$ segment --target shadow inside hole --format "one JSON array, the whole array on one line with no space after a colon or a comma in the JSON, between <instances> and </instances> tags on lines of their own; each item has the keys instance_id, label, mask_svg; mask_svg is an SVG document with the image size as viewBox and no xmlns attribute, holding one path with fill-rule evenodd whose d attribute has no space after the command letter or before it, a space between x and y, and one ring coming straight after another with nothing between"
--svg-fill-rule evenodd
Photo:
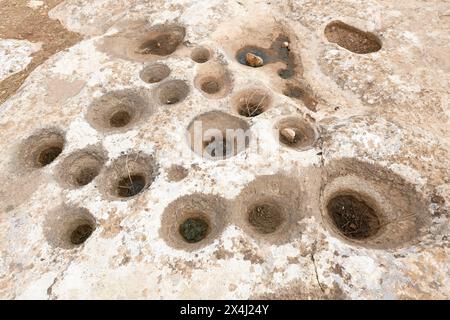
<instances>
[{"instance_id":1,"label":"shadow inside hole","mask_svg":"<svg viewBox=\"0 0 450 320\"><path fill-rule=\"evenodd\" d=\"M345 236L352 239L365 239L376 235L380 229L381 225L375 210L364 201L350 195L341 195L333 198L328 202L327 207L328 212L333 222L339 231Z\"/></svg>"},{"instance_id":2,"label":"shadow inside hole","mask_svg":"<svg viewBox=\"0 0 450 320\"><path fill-rule=\"evenodd\" d=\"M52 146L54 147L49 147L45 149L39 154L38 159L38 164L42 167L43 167L51 163L60 155L62 151L62 147L56 146Z\"/></svg>"},{"instance_id":3,"label":"shadow inside hole","mask_svg":"<svg viewBox=\"0 0 450 320\"><path fill-rule=\"evenodd\" d=\"M131 120L131 116L127 111L121 110L112 114L111 118L110 119L110 123L111 127L118 128L126 126Z\"/></svg>"},{"instance_id":4,"label":"shadow inside hole","mask_svg":"<svg viewBox=\"0 0 450 320\"><path fill-rule=\"evenodd\" d=\"M82 224L78 226L72 231L72 232L70 236L70 242L75 245L79 245L83 243L90 237L94 230L94 228L89 224Z\"/></svg>"},{"instance_id":5,"label":"shadow inside hole","mask_svg":"<svg viewBox=\"0 0 450 320\"><path fill-rule=\"evenodd\" d=\"M119 197L131 197L138 194L145 188L146 184L146 180L144 176L142 175L132 175L124 177L123 177L118 183L117 193Z\"/></svg>"},{"instance_id":6,"label":"shadow inside hole","mask_svg":"<svg viewBox=\"0 0 450 320\"><path fill-rule=\"evenodd\" d=\"M282 214L276 205L270 204L258 204L251 208L248 213L248 221L259 233L266 234L274 233L282 224L284 220Z\"/></svg>"}]
</instances>

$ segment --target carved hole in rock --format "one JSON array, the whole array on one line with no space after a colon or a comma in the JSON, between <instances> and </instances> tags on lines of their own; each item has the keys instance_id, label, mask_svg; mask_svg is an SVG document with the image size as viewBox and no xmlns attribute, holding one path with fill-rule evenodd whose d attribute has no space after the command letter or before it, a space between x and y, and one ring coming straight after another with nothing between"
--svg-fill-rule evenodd
<instances>
[{"instance_id":1,"label":"carved hole in rock","mask_svg":"<svg viewBox=\"0 0 450 320\"><path fill-rule=\"evenodd\" d=\"M170 105L179 103L183 101L187 96L189 92L189 87L185 81L179 80L172 80L162 83L157 89L157 96L161 104Z\"/></svg>"},{"instance_id":2,"label":"carved hole in rock","mask_svg":"<svg viewBox=\"0 0 450 320\"><path fill-rule=\"evenodd\" d=\"M227 223L227 219L229 215L229 210L227 201L219 196L197 193L180 197L167 206L163 213L161 224L160 234L167 244L177 249L189 251L195 251L211 243L218 238L219 238Z\"/></svg>"},{"instance_id":3,"label":"carved hole in rock","mask_svg":"<svg viewBox=\"0 0 450 320\"><path fill-rule=\"evenodd\" d=\"M430 224L428 206L426 201L415 188L413 184L406 181L399 175L381 166L356 160L351 158L343 158L328 163L324 168L324 180L326 184L323 188L322 197L322 213L324 221L330 230L338 237L353 244L376 249L385 249L402 247L421 236L425 232L422 228Z\"/></svg>"},{"instance_id":4,"label":"carved hole in rock","mask_svg":"<svg viewBox=\"0 0 450 320\"><path fill-rule=\"evenodd\" d=\"M233 103L238 114L245 117L254 117L259 115L266 111L270 107L271 103L271 98L269 94L262 90L258 89L247 89L236 94L233 99Z\"/></svg>"},{"instance_id":5,"label":"carved hole in rock","mask_svg":"<svg viewBox=\"0 0 450 320\"><path fill-rule=\"evenodd\" d=\"M289 117L281 119L275 126L277 130L280 143L288 147L296 149L303 150L307 148L312 147L317 138L316 132L310 124L303 119L299 117L291 116L293 117Z\"/></svg>"},{"instance_id":6,"label":"carved hole in rock","mask_svg":"<svg viewBox=\"0 0 450 320\"><path fill-rule=\"evenodd\" d=\"M359 199L355 196L351 195L340 195L333 198L328 202L327 207L328 213L331 217L335 225L344 236L355 239L361 239L368 238L375 235L379 230L380 226L380 222L376 212L373 208L366 203L363 199Z\"/></svg>"},{"instance_id":7,"label":"carved hole in rock","mask_svg":"<svg viewBox=\"0 0 450 320\"><path fill-rule=\"evenodd\" d=\"M59 177L62 183L72 188L76 188L84 186L93 181L98 175L105 161L105 157L103 156L102 152L98 152L95 148L88 147L88 148L73 153L63 160L59 169Z\"/></svg>"},{"instance_id":8,"label":"carved hole in rock","mask_svg":"<svg viewBox=\"0 0 450 320\"><path fill-rule=\"evenodd\" d=\"M236 155L243 151L248 147L250 139L249 125L243 120L236 117L220 111L211 111L200 115L192 120L188 127L188 143L192 150L203 157L213 160L222 160Z\"/></svg>"},{"instance_id":9,"label":"carved hole in rock","mask_svg":"<svg viewBox=\"0 0 450 320\"><path fill-rule=\"evenodd\" d=\"M161 56L166 56L171 54L176 51L177 47L181 44L183 40L185 35L185 31L184 27L173 25L157 25L150 29L149 33L137 48L135 52L142 55L149 55L149 54Z\"/></svg>"},{"instance_id":10,"label":"carved hole in rock","mask_svg":"<svg viewBox=\"0 0 450 320\"><path fill-rule=\"evenodd\" d=\"M211 55L210 50L204 47L198 47L194 49L193 50L191 54L191 59L197 63L203 63L207 62L210 59Z\"/></svg>"},{"instance_id":11,"label":"carved hole in rock","mask_svg":"<svg viewBox=\"0 0 450 320\"><path fill-rule=\"evenodd\" d=\"M41 168L50 164L62 153L65 142L65 138L59 131L51 129L44 129L26 139L22 144L20 148L19 155L24 166L31 168Z\"/></svg>"},{"instance_id":12,"label":"carved hole in rock","mask_svg":"<svg viewBox=\"0 0 450 320\"><path fill-rule=\"evenodd\" d=\"M208 221L204 218L196 217L198 218L188 218L180 224L179 231L184 240L189 243L195 243L200 241L204 239L207 235L209 229L209 225Z\"/></svg>"},{"instance_id":13,"label":"carved hole in rock","mask_svg":"<svg viewBox=\"0 0 450 320\"><path fill-rule=\"evenodd\" d=\"M145 67L141 70L140 75L140 77L144 82L149 83L155 83L159 82L163 80L169 76L171 71L169 67L167 65L160 63L156 63L158 64L153 64Z\"/></svg>"},{"instance_id":14,"label":"carved hole in rock","mask_svg":"<svg viewBox=\"0 0 450 320\"><path fill-rule=\"evenodd\" d=\"M54 209L47 216L44 225L44 234L48 242L51 246L66 249L71 249L77 247L86 242L86 241L93 233L96 227L95 219L87 209L63 205Z\"/></svg>"},{"instance_id":15,"label":"carved hole in rock","mask_svg":"<svg viewBox=\"0 0 450 320\"><path fill-rule=\"evenodd\" d=\"M365 32L354 27L346 24L340 21L333 21L327 25L324 31L326 37L329 42L335 43L340 46L352 52L359 54L366 54L378 51L382 48L381 42L377 36L369 32Z\"/></svg>"},{"instance_id":16,"label":"carved hole in rock","mask_svg":"<svg viewBox=\"0 0 450 320\"><path fill-rule=\"evenodd\" d=\"M111 115L110 122L111 127L119 128L122 127L126 126L131 120L131 116L128 112L123 110L119 110Z\"/></svg>"},{"instance_id":17,"label":"carved hole in rock","mask_svg":"<svg viewBox=\"0 0 450 320\"><path fill-rule=\"evenodd\" d=\"M118 181L117 186L117 192L118 196L123 197L131 197L138 194L139 193L143 190L146 185L146 181L144 175L135 174L123 177L122 179Z\"/></svg>"},{"instance_id":18,"label":"carved hole in rock","mask_svg":"<svg viewBox=\"0 0 450 320\"><path fill-rule=\"evenodd\" d=\"M126 131L153 113L153 108L149 105L149 101L145 94L129 90L120 90L107 93L99 98L95 99L89 108L86 117L89 124L94 128L101 131Z\"/></svg>"},{"instance_id":19,"label":"carved hole in rock","mask_svg":"<svg viewBox=\"0 0 450 320\"><path fill-rule=\"evenodd\" d=\"M270 243L279 244L287 242L298 236L300 232L298 223L305 215L309 203L304 202L304 191L300 188L298 179L282 174L269 175L259 176L244 187L234 202L233 213L236 224L253 237Z\"/></svg>"},{"instance_id":20,"label":"carved hole in rock","mask_svg":"<svg viewBox=\"0 0 450 320\"><path fill-rule=\"evenodd\" d=\"M141 193L152 184L158 173L158 167L152 156L137 153L124 155L113 161L111 165L106 170L100 184L104 193L115 198L125 200L135 196Z\"/></svg>"},{"instance_id":21,"label":"carved hole in rock","mask_svg":"<svg viewBox=\"0 0 450 320\"><path fill-rule=\"evenodd\" d=\"M224 65L215 62L199 66L197 75L194 80L194 84L196 88L202 92L205 96L209 98L216 99L222 98L229 94L231 90L233 81L231 75Z\"/></svg>"},{"instance_id":22,"label":"carved hole in rock","mask_svg":"<svg viewBox=\"0 0 450 320\"><path fill-rule=\"evenodd\" d=\"M255 205L249 210L248 215L248 220L250 224L254 227L257 232L264 234L272 233L276 231L280 226L283 222L283 216L280 211L277 205L273 203L260 203Z\"/></svg>"}]
</instances>

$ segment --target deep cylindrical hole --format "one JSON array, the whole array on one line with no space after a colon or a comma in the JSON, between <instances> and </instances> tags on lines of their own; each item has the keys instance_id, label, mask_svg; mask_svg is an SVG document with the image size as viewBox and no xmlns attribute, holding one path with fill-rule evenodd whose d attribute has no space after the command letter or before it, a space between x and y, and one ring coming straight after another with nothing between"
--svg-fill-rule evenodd
<instances>
[{"instance_id":1,"label":"deep cylindrical hole","mask_svg":"<svg viewBox=\"0 0 450 320\"><path fill-rule=\"evenodd\" d=\"M70 242L75 245L79 245L83 243L90 237L94 230L94 227L90 224L85 223L79 225L71 232L70 237Z\"/></svg>"},{"instance_id":2,"label":"deep cylindrical hole","mask_svg":"<svg viewBox=\"0 0 450 320\"><path fill-rule=\"evenodd\" d=\"M144 175L134 174L121 178L123 179L120 179L117 185L117 193L119 197L131 197L138 194L139 193L143 190L146 185L146 180Z\"/></svg>"},{"instance_id":3,"label":"deep cylindrical hole","mask_svg":"<svg viewBox=\"0 0 450 320\"><path fill-rule=\"evenodd\" d=\"M275 232L280 226L283 222L283 216L279 209L276 205L272 204L259 204L254 206L249 210L248 215L248 220L251 225L260 233L265 234L269 234Z\"/></svg>"},{"instance_id":4,"label":"deep cylindrical hole","mask_svg":"<svg viewBox=\"0 0 450 320\"><path fill-rule=\"evenodd\" d=\"M198 63L203 63L207 62L210 58L210 52L207 48L201 47L197 47L199 48L195 48L192 52L191 57L192 60Z\"/></svg>"},{"instance_id":5,"label":"deep cylindrical hole","mask_svg":"<svg viewBox=\"0 0 450 320\"><path fill-rule=\"evenodd\" d=\"M120 110L115 112L111 115L110 122L111 127L119 128L122 127L126 126L131 120L132 117L131 116L128 111L122 110Z\"/></svg>"},{"instance_id":6,"label":"deep cylindrical hole","mask_svg":"<svg viewBox=\"0 0 450 320\"><path fill-rule=\"evenodd\" d=\"M376 211L365 201L358 197L351 195L339 195L330 200L327 205L327 211L336 228L345 236L352 239L363 239L371 237L377 234L380 228L380 221Z\"/></svg>"},{"instance_id":7,"label":"deep cylindrical hole","mask_svg":"<svg viewBox=\"0 0 450 320\"><path fill-rule=\"evenodd\" d=\"M187 218L179 227L179 232L185 241L189 243L196 243L202 240L207 236L209 229L209 225L206 219L200 218Z\"/></svg>"}]
</instances>

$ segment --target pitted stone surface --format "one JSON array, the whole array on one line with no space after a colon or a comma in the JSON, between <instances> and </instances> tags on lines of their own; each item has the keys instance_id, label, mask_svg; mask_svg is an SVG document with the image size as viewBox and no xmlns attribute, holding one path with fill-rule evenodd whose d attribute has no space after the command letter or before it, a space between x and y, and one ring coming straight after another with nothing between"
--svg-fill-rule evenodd
<instances>
[{"instance_id":1,"label":"pitted stone surface","mask_svg":"<svg viewBox=\"0 0 450 320\"><path fill-rule=\"evenodd\" d=\"M150 299L189 298L388 299L450 299L449 249L450 169L450 63L450 9L447 1L282 1L161 1L65 0L55 6L57 1L29 1L34 10L50 5L49 17L59 20L68 31L81 33L80 42L44 61L0 107L0 240L0 298L76 299L127 298ZM245 150L225 159L213 160L192 151L186 131L194 118L211 111L226 113L245 122L250 129L250 145ZM336 192L357 192L382 213L382 233L364 242L348 240L327 220L326 201ZM108 93L125 91L142 93L150 111L139 121L132 121L122 130L99 130L88 123L89 108ZM281 239L247 231L245 214L258 201L296 207ZM21 146L41 131L58 131L65 140L60 154L47 166L31 169L21 164ZM237 62L235 53L246 45L269 49L280 34L289 39L280 52L291 55L296 63L291 78L281 78L278 71L288 67L280 61L253 68ZM205 243L190 249L172 243L160 232L175 232L185 198L189 216L206 216L213 225ZM335 20L376 36L383 47L374 53L358 54L327 40L323 30ZM85 186L74 188L61 183L61 171L69 156L93 149L101 151L102 161L97 175ZM124 200L104 193L112 174L133 174L145 167L139 159L151 159L152 172L142 192ZM315 134L307 148L289 148L279 142L278 123L288 117L300 118ZM244 90L256 88L266 93L271 105L254 117L242 117L237 111L234 97ZM173 53L163 57L136 50L145 40L183 28L186 32ZM171 72L158 83L144 82L140 75L144 68L157 62L166 65ZM80 244L68 243L74 228L87 223L92 233ZM221 89L214 95L203 92L198 79L216 76ZM160 100L160 89L168 83L184 83L186 87L174 86L166 97L179 99L169 104ZM201 64L192 60L192 50L199 47L210 49L209 60ZM295 97L284 95L288 85L303 88ZM173 179L169 173L177 166L183 169L182 177ZM21 50L7 61L23 61ZM83 212L79 220L69 212ZM211 213L215 203L221 203L216 212Z\"/></svg>"}]
</instances>

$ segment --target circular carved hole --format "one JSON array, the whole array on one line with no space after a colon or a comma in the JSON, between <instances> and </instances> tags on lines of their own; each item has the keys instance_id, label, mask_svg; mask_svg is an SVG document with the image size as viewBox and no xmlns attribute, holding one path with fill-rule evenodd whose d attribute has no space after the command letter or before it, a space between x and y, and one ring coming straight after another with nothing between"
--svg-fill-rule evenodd
<instances>
[{"instance_id":1,"label":"circular carved hole","mask_svg":"<svg viewBox=\"0 0 450 320\"><path fill-rule=\"evenodd\" d=\"M167 206L163 214L161 223L160 236L165 240L167 244L175 248L190 251L197 250L211 243L220 236L225 227L228 214L228 204L225 199L212 195L196 193L178 198Z\"/></svg>"},{"instance_id":2,"label":"circular carved hole","mask_svg":"<svg viewBox=\"0 0 450 320\"><path fill-rule=\"evenodd\" d=\"M105 131L126 131L153 113L153 108L149 106L149 101L145 94L136 91L126 90L120 90L107 93L99 98L95 99L89 108L86 116L87 120L91 126L98 130Z\"/></svg>"},{"instance_id":3,"label":"circular carved hole","mask_svg":"<svg viewBox=\"0 0 450 320\"><path fill-rule=\"evenodd\" d=\"M189 173L188 169L187 169L180 165L173 165L168 169L167 176L169 181L176 182L180 181L187 177L188 173Z\"/></svg>"},{"instance_id":4,"label":"circular carved hole","mask_svg":"<svg viewBox=\"0 0 450 320\"><path fill-rule=\"evenodd\" d=\"M55 247L66 249L71 249L79 246L86 242L87 239L91 236L95 229L96 225L94 217L90 214L88 210L84 208L72 207L64 205L52 210L47 216L44 225L44 233L49 244Z\"/></svg>"},{"instance_id":5,"label":"circular carved hole","mask_svg":"<svg viewBox=\"0 0 450 320\"><path fill-rule=\"evenodd\" d=\"M199 63L203 63L207 62L210 58L211 54L209 50L206 48L202 47L198 47L194 49L191 54L191 59L196 62Z\"/></svg>"},{"instance_id":6,"label":"circular carved hole","mask_svg":"<svg viewBox=\"0 0 450 320\"><path fill-rule=\"evenodd\" d=\"M113 161L110 167L108 167L99 183L103 192L114 198L124 200L135 196L141 193L152 184L158 173L158 167L153 157L144 155L137 153L139 154L134 154L124 155Z\"/></svg>"},{"instance_id":7,"label":"circular carved hole","mask_svg":"<svg viewBox=\"0 0 450 320\"><path fill-rule=\"evenodd\" d=\"M333 233L353 244L376 249L386 249L404 246L424 234L424 227L430 225L429 210L429 205L421 193L417 191L414 185L406 181L400 176L392 171L375 164L363 162L352 158L345 158L330 162L324 167L324 171L326 184L322 192L322 212L324 221Z\"/></svg>"},{"instance_id":8,"label":"circular carved hole","mask_svg":"<svg viewBox=\"0 0 450 320\"><path fill-rule=\"evenodd\" d=\"M276 205L272 204L257 204L249 211L248 216L249 223L259 232L263 234L267 234L275 232L280 226L283 222L283 217L279 209Z\"/></svg>"},{"instance_id":9,"label":"circular carved hole","mask_svg":"<svg viewBox=\"0 0 450 320\"><path fill-rule=\"evenodd\" d=\"M249 89L241 92L236 95L233 99L234 104L238 114L245 117L254 117L259 115L266 111L270 106L271 102L271 98L269 94L259 89Z\"/></svg>"},{"instance_id":10,"label":"circular carved hole","mask_svg":"<svg viewBox=\"0 0 450 320\"><path fill-rule=\"evenodd\" d=\"M61 182L71 188L78 188L87 185L95 179L99 173L104 163L105 159L102 152L97 152L95 148L89 148L82 150L73 153L66 158L64 160L59 168L59 177Z\"/></svg>"},{"instance_id":11,"label":"circular carved hole","mask_svg":"<svg viewBox=\"0 0 450 320\"><path fill-rule=\"evenodd\" d=\"M147 66L140 72L140 77L144 82L149 83L155 83L159 82L163 80L169 76L171 71L169 67L167 65L163 64L155 64Z\"/></svg>"},{"instance_id":12,"label":"circular carved hole","mask_svg":"<svg viewBox=\"0 0 450 320\"><path fill-rule=\"evenodd\" d=\"M231 75L224 65L214 62L199 66L197 75L194 80L194 84L196 88L209 98L216 99L222 98L229 94L231 90L232 85L233 81Z\"/></svg>"},{"instance_id":13,"label":"circular carved hole","mask_svg":"<svg viewBox=\"0 0 450 320\"><path fill-rule=\"evenodd\" d=\"M65 140L62 134L57 131L50 129L45 129L26 139L22 144L20 148L19 155L24 166L31 168L42 168L52 163L63 151Z\"/></svg>"},{"instance_id":14,"label":"circular carved hole","mask_svg":"<svg viewBox=\"0 0 450 320\"><path fill-rule=\"evenodd\" d=\"M226 159L242 152L249 146L250 137L249 126L246 121L220 111L211 111L198 116L194 118L188 127L188 142L192 150L203 157L213 160L217 160Z\"/></svg>"},{"instance_id":15,"label":"circular carved hole","mask_svg":"<svg viewBox=\"0 0 450 320\"><path fill-rule=\"evenodd\" d=\"M209 225L205 218L189 218L180 224L179 231L184 240L189 243L196 243L204 239L207 235L209 229Z\"/></svg>"},{"instance_id":16,"label":"circular carved hole","mask_svg":"<svg viewBox=\"0 0 450 320\"><path fill-rule=\"evenodd\" d=\"M41 151L38 157L38 162L41 167L45 166L53 162L59 155L62 151L62 147L58 146L51 146Z\"/></svg>"},{"instance_id":17,"label":"circular carved hole","mask_svg":"<svg viewBox=\"0 0 450 320\"><path fill-rule=\"evenodd\" d=\"M286 243L299 236L300 232L299 222L304 216L308 209L308 205L303 201L305 197L305 192L297 186L301 183L297 179L280 174L259 176L244 187L234 202L233 206L234 219L237 225L245 231L252 237L262 241L277 244ZM311 188L316 188L312 183Z\"/></svg>"},{"instance_id":18,"label":"circular carved hole","mask_svg":"<svg viewBox=\"0 0 450 320\"><path fill-rule=\"evenodd\" d=\"M311 147L315 142L317 138L317 134L313 127L307 122L303 119L299 117L288 117L280 120L275 126L277 130L280 143L288 147L302 150Z\"/></svg>"},{"instance_id":19,"label":"circular carved hole","mask_svg":"<svg viewBox=\"0 0 450 320\"><path fill-rule=\"evenodd\" d=\"M180 80L171 80L161 84L157 90L157 95L160 103L168 105L176 104L182 102L187 96L189 92L189 87L184 81Z\"/></svg>"},{"instance_id":20,"label":"circular carved hole","mask_svg":"<svg viewBox=\"0 0 450 320\"><path fill-rule=\"evenodd\" d=\"M364 201L357 198L351 195L341 195L333 198L329 201L327 207L328 213L331 217L335 225L344 236L354 239L364 239L376 235L380 228L380 222L375 210Z\"/></svg>"}]
</instances>

